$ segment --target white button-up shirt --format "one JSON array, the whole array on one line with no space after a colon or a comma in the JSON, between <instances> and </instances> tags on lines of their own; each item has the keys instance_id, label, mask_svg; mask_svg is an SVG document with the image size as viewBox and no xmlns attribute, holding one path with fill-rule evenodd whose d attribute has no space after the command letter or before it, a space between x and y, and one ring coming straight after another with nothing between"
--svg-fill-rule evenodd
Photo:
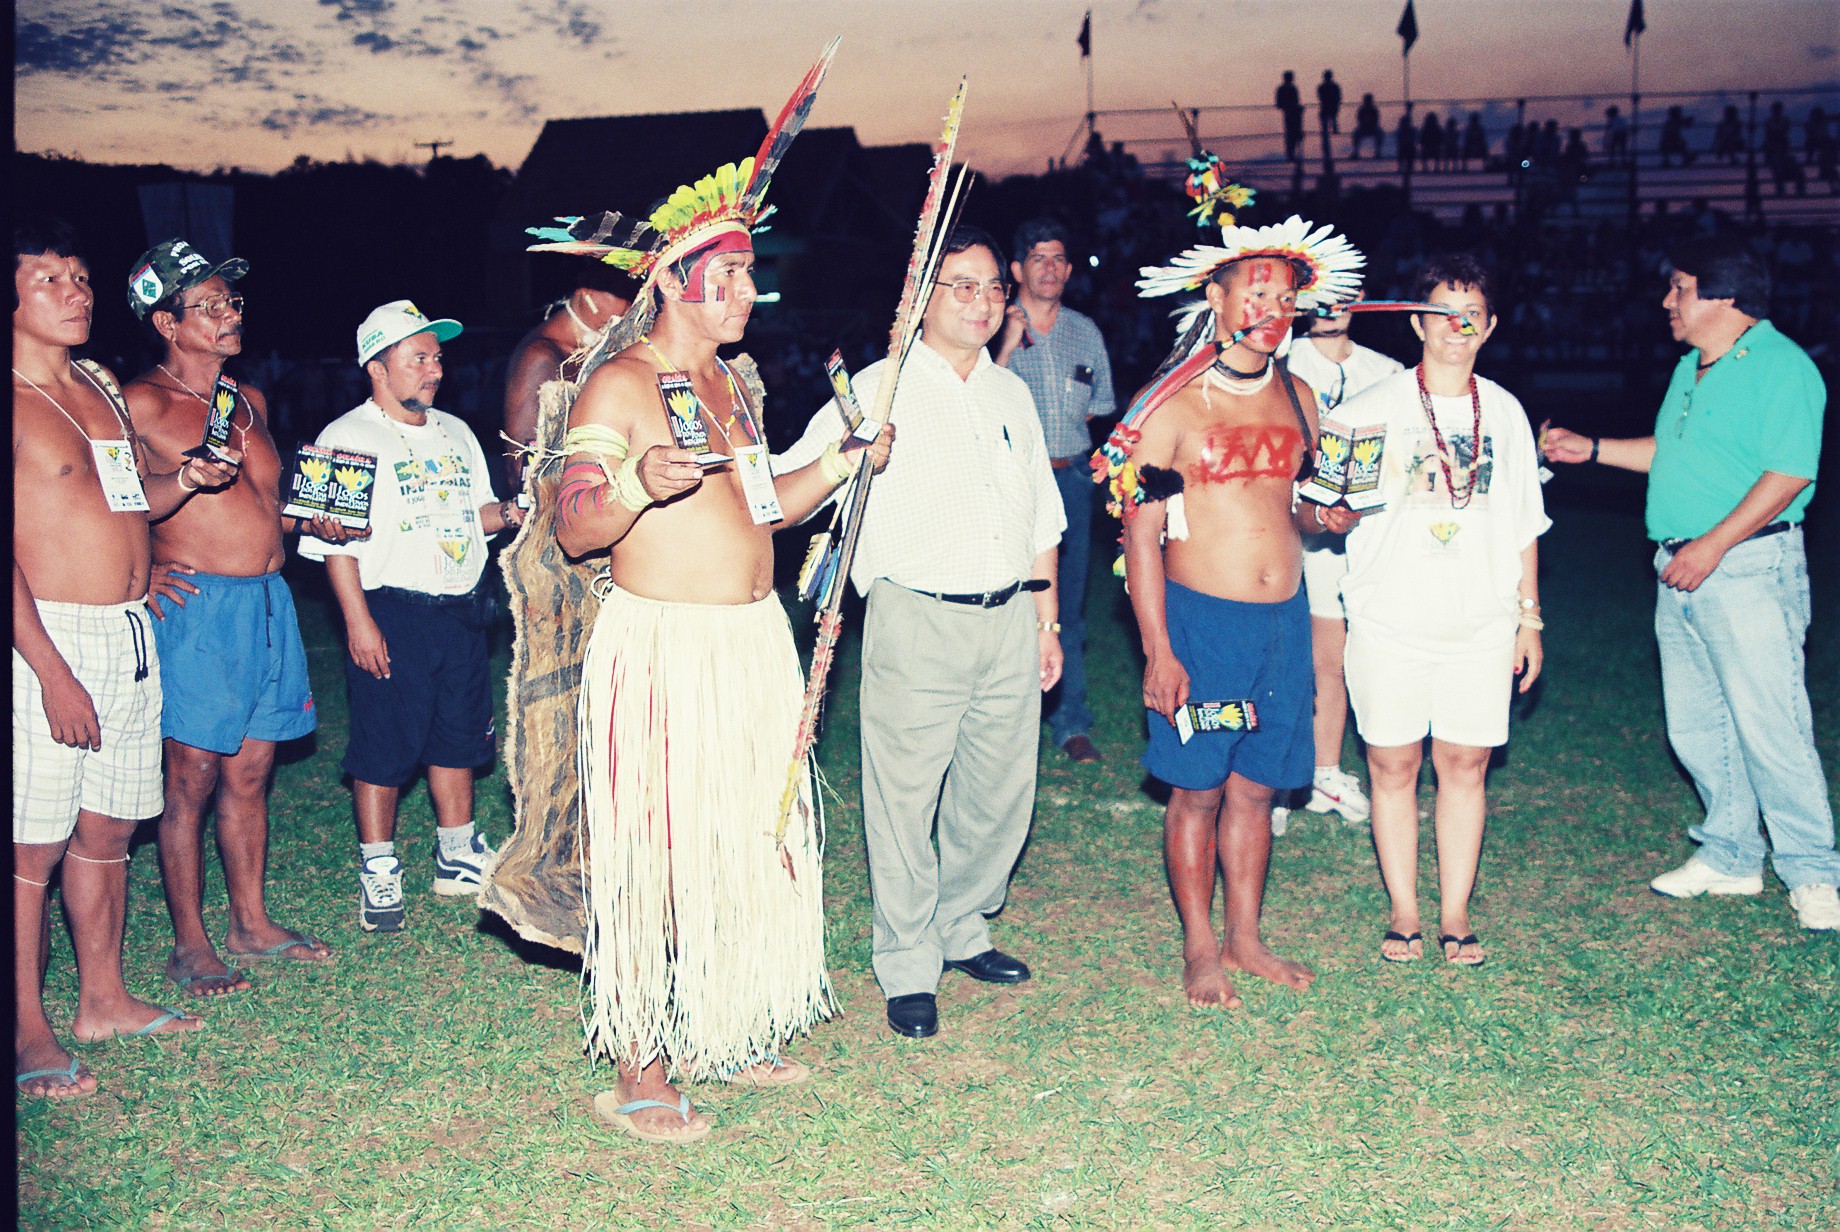
<instances>
[{"instance_id":1,"label":"white button-up shirt","mask_svg":"<svg viewBox=\"0 0 1840 1232\"><path fill-rule=\"evenodd\" d=\"M1067 523L1045 447L1040 419L1024 381L980 352L970 377L961 379L945 358L921 341L912 348L902 371L891 415L897 434L888 467L874 479L850 577L861 594L879 577L914 590L948 593L976 593L1000 589L1032 576L1036 557L1058 544ZM775 469L786 472L810 463L842 435L842 422L834 401L818 411L797 444L775 459ZM886 360L873 364L852 379L856 395L866 412L874 411Z\"/></svg>"}]
</instances>

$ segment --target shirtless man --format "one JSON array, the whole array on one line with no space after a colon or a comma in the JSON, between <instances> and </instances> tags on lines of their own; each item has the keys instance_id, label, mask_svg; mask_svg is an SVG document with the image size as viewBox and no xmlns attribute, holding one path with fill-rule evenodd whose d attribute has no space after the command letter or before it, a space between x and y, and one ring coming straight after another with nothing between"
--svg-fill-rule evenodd
<instances>
[{"instance_id":1,"label":"shirtless man","mask_svg":"<svg viewBox=\"0 0 1840 1232\"><path fill-rule=\"evenodd\" d=\"M1173 789L1165 820L1165 863L1184 936L1184 989L1191 1004L1202 1009L1241 1006L1227 969L1247 972L1303 991L1316 977L1307 966L1272 953L1260 934L1260 916L1271 845L1270 820L1273 791L1308 785L1313 765L1310 626L1302 579L1300 531L1347 531L1355 515L1311 505L1292 513L1292 487L1315 444L1315 394L1273 360L1302 290L1314 284L1307 268L1282 255L1235 255L1229 247L1203 286L1220 351L1214 363L1142 420L1133 458L1149 483L1179 488L1172 499L1141 503L1125 520L1124 543L1128 585L1146 656L1143 702L1152 713L1144 766ZM1233 730L1233 707L1225 730L1211 730L1189 703L1247 702L1256 716L1256 728ZM1210 925L1217 861L1226 881L1224 939ZM1200 727L1186 742L1178 734L1178 717Z\"/></svg>"},{"instance_id":2,"label":"shirtless man","mask_svg":"<svg viewBox=\"0 0 1840 1232\"><path fill-rule=\"evenodd\" d=\"M243 458L238 482L192 501L153 526L154 578L149 603L162 669L166 802L160 825L160 859L175 940L165 977L192 995L206 998L249 989L249 980L218 957L201 917L203 815L215 800L217 837L231 913L224 946L233 955L327 961L332 951L323 942L272 922L264 900L269 821L267 791L278 742L303 737L316 729L316 715L291 593L278 573L284 560L283 534L300 529L340 542L348 536L337 520L323 516L302 527L281 516L281 460L268 430L265 398L254 386L233 383L232 443ZM241 258L212 263L180 239L158 244L135 263L129 289L130 306L163 346L163 359L124 389L134 422L154 469L175 468L202 440L224 363L242 352L243 300L230 286L248 270Z\"/></svg>"},{"instance_id":3,"label":"shirtless man","mask_svg":"<svg viewBox=\"0 0 1840 1232\"><path fill-rule=\"evenodd\" d=\"M552 305L544 320L521 339L509 359L503 411L504 434L520 445L530 445L537 433L541 386L562 376L563 363L593 339L609 322L618 320L630 307L630 299L614 288L629 281L611 268L596 262L577 264L580 271L574 289L557 305ZM506 462L511 491L522 486L523 455L516 446L506 444Z\"/></svg>"},{"instance_id":4,"label":"shirtless man","mask_svg":"<svg viewBox=\"0 0 1840 1232\"><path fill-rule=\"evenodd\" d=\"M172 472L150 475L111 375L98 365L73 362L70 351L88 340L95 297L73 234L64 223L26 219L15 224L16 302L13 319L14 590L14 737L13 776L16 1090L31 1097L62 1099L94 1093L97 1079L60 1044L43 1009L43 981L49 953L48 885L62 862L63 890L79 973L79 1002L71 1032L82 1041L199 1030L204 1021L141 1001L126 990L121 970L129 843L137 821L160 812L162 792L158 742L160 696L158 665L141 610L152 566L149 519L168 515L200 489L221 487L236 478L235 451L222 461L190 460Z\"/></svg>"},{"instance_id":5,"label":"shirtless man","mask_svg":"<svg viewBox=\"0 0 1840 1232\"><path fill-rule=\"evenodd\" d=\"M859 466L861 454L830 447L818 461L780 476L764 475L766 451L755 401L716 349L741 339L756 298L749 230L732 215L671 235L663 252L642 267L639 300L621 330L639 340L591 373L571 411L556 518L557 540L571 557L609 549L609 577L584 664L582 809L591 853L586 888L590 974L589 1046L617 1062L617 1085L595 1099L602 1118L643 1140L688 1143L710 1132L671 1076L779 1086L809 1077L806 1067L778 1059L785 1039L832 1012L825 966L817 837L807 809L788 828L778 808L791 764L803 688L789 626L772 587L772 531L806 516ZM659 382L665 373L685 374L702 408L678 407L678 431L734 461L707 465L674 434ZM868 454L885 465L892 432L885 429Z\"/></svg>"}]
</instances>

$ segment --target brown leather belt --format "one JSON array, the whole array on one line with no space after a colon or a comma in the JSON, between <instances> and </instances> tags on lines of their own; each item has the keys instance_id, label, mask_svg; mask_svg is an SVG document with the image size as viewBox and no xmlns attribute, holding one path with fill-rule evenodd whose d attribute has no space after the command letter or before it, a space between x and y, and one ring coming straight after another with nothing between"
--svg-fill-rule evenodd
<instances>
[{"instance_id":1,"label":"brown leather belt","mask_svg":"<svg viewBox=\"0 0 1840 1232\"><path fill-rule=\"evenodd\" d=\"M1070 457L1050 459L1051 468L1055 470L1061 470L1069 468L1082 460L1083 455L1074 455Z\"/></svg>"}]
</instances>

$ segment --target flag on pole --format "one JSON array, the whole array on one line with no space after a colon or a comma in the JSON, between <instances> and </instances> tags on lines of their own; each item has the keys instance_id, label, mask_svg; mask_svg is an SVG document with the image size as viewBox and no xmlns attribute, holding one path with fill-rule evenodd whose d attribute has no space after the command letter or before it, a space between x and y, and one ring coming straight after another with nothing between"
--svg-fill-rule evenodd
<instances>
[{"instance_id":1,"label":"flag on pole","mask_svg":"<svg viewBox=\"0 0 1840 1232\"><path fill-rule=\"evenodd\" d=\"M1407 0L1404 10L1396 31L1403 43L1402 55L1408 55L1418 36L1418 26L1416 20L1413 0ZM1640 0L1636 0L1639 7Z\"/></svg>"},{"instance_id":2,"label":"flag on pole","mask_svg":"<svg viewBox=\"0 0 1840 1232\"><path fill-rule=\"evenodd\" d=\"M1624 37L1625 47L1631 46L1634 39L1641 35L1646 29L1646 25L1642 0L1632 0Z\"/></svg>"},{"instance_id":3,"label":"flag on pole","mask_svg":"<svg viewBox=\"0 0 1840 1232\"><path fill-rule=\"evenodd\" d=\"M1078 38L1082 59L1091 57L1091 11L1087 10Z\"/></svg>"}]
</instances>

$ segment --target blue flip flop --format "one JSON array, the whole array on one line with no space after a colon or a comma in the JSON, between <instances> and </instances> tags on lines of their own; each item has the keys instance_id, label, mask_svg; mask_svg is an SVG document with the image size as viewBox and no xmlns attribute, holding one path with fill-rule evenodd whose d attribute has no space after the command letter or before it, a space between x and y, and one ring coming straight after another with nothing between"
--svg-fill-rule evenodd
<instances>
[{"instance_id":1,"label":"blue flip flop","mask_svg":"<svg viewBox=\"0 0 1840 1232\"><path fill-rule=\"evenodd\" d=\"M59 1078L71 1083L77 1083L81 1063L73 1057L67 1069L43 1069L17 1074L15 1080L17 1088L23 1093L24 1084L42 1078ZM48 1096L32 1096L32 1098L55 1098ZM78 1090L78 1094L92 1094Z\"/></svg>"},{"instance_id":2,"label":"blue flip flop","mask_svg":"<svg viewBox=\"0 0 1840 1232\"><path fill-rule=\"evenodd\" d=\"M123 1039L151 1036L168 1023L175 1021L188 1021L189 1016L180 1011L158 1006L162 1013L143 1027L127 1033L116 1032L116 1038Z\"/></svg>"},{"instance_id":3,"label":"blue flip flop","mask_svg":"<svg viewBox=\"0 0 1840 1232\"><path fill-rule=\"evenodd\" d=\"M595 1097L595 1111L606 1122L643 1141L668 1144L684 1144L696 1141L707 1135L712 1127L706 1125L700 1130L691 1130L684 1134L670 1135L644 1130L632 1120L632 1113L651 1108L659 1108L676 1112L688 1127L691 1101L683 1094L677 1104L651 1099L634 1100L613 1108L604 1107L615 1097L610 1090Z\"/></svg>"},{"instance_id":4,"label":"blue flip flop","mask_svg":"<svg viewBox=\"0 0 1840 1232\"><path fill-rule=\"evenodd\" d=\"M277 957L289 950L298 947L305 947L310 951L316 951L316 938L302 937L282 942L277 945L261 951L243 952L229 950L226 942L225 955L241 959L260 959ZM325 961L322 959L313 959L308 961Z\"/></svg>"}]
</instances>

